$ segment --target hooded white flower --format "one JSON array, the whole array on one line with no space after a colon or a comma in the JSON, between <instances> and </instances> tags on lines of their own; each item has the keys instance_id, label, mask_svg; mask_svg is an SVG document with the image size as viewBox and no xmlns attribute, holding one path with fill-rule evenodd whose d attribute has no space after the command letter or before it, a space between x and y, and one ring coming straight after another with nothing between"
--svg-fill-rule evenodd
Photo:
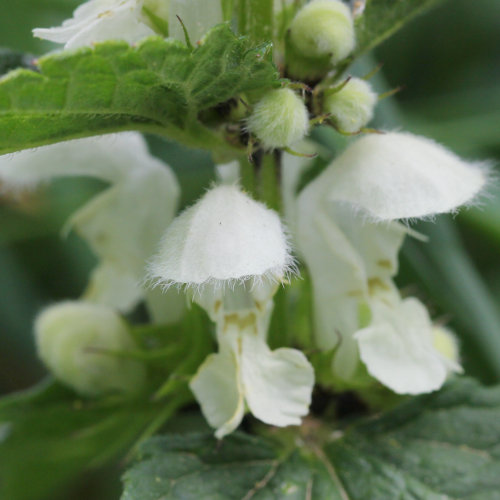
<instances>
[{"instance_id":1,"label":"hooded white flower","mask_svg":"<svg viewBox=\"0 0 500 500\"><path fill-rule=\"evenodd\" d=\"M156 34L149 19L142 9L149 4L148 0L89 0L78 7L74 12L72 18L67 20L59 27L45 29L39 28L33 30L34 36L58 43L63 43L66 49L75 48L85 46L90 46L94 43L114 39L123 40L129 43L134 43L146 37ZM164 15L163 10L158 10L158 17Z\"/></svg>"},{"instance_id":2,"label":"hooded white flower","mask_svg":"<svg viewBox=\"0 0 500 500\"><path fill-rule=\"evenodd\" d=\"M67 228L73 228L89 245L99 259L99 264L94 270L84 298L89 301L105 304L127 312L143 298L144 292L141 287L145 270L145 263L152 255L165 229L174 217L179 197L179 188L174 175L167 165L149 154L145 141L139 133L122 133L113 135L69 141L0 157L0 178L10 190L33 187L56 176L85 176L96 177L111 183L110 187L96 196L74 214L67 223Z\"/></svg>"},{"instance_id":3,"label":"hooded white flower","mask_svg":"<svg viewBox=\"0 0 500 500\"><path fill-rule=\"evenodd\" d=\"M448 362L433 346L432 324L425 309L414 298L402 301L391 280L397 271L397 255L407 230L396 220L424 217L455 210L459 206L470 202L485 185L486 175L481 165L464 162L453 154L430 140L405 133L370 134L356 141L299 195L297 215L297 242L311 274L315 298L315 311L317 342L322 349L337 348L333 364L334 373L345 379L351 379L355 374L361 358L369 373L396 392L413 394L431 391L441 386L450 367Z\"/></svg>"},{"instance_id":4,"label":"hooded white flower","mask_svg":"<svg viewBox=\"0 0 500 500\"><path fill-rule=\"evenodd\" d=\"M190 385L209 423L217 429L216 436L220 438L234 430L243 418L246 405L255 416L264 422L278 426L297 425L308 411L314 379L313 369L303 354L297 350L285 348L271 351L266 343L267 332L273 307L273 297L280 282L290 270L292 263L284 230L276 213L250 198L234 186L225 185L212 188L204 197L178 217L167 230L159 252L151 263L150 274L156 282L167 286L175 283L187 285L195 299L216 323L219 352L209 356L199 369Z\"/></svg>"}]
</instances>

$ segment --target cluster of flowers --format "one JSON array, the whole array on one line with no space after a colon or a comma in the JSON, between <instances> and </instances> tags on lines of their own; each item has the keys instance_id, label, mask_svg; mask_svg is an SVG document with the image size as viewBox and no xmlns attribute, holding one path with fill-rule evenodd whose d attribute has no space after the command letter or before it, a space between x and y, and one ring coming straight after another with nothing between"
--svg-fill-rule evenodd
<instances>
[{"instance_id":1,"label":"cluster of flowers","mask_svg":"<svg viewBox=\"0 0 500 500\"><path fill-rule=\"evenodd\" d=\"M291 249L307 267L313 290L316 344L319 349L333 352L331 372L346 383L374 378L398 394L418 394L439 389L450 372L461 371L449 332L433 324L426 309L416 298L402 298L393 281L398 265L398 251L410 229L400 222L451 211L474 200L487 181L487 171L482 164L467 163L434 142L406 133L369 134L356 140L297 195L294 182L303 161L284 153L283 193L287 230L278 214L252 198L235 183L218 183L192 206L176 216L180 188L170 167L148 153L144 138L134 132L66 142L0 158L0 180L11 189L25 188L57 176L80 175L98 177L111 185L70 218L69 225L86 240L100 261L81 301L51 306L38 317L35 327L40 355L55 375L85 395L115 390L138 390L144 379L144 371L138 362L89 353L88 346L110 349L127 349L134 345L117 312L128 312L143 299L156 322L169 321L169 287L181 286L188 297L204 308L215 325L219 349L202 364L189 384L207 419L220 438L237 428L247 408L264 423L280 426L295 425L309 412L315 372L303 352L290 348L270 349L267 343L274 294L297 271ZM113 37L135 41L156 31L160 19L173 26L158 0L92 0L77 9L73 18L58 28L34 31L37 35L74 47ZM296 50L338 62L353 50L354 40L351 11L339 0L314 0L298 13L289 30ZM307 134L308 114L302 100L291 89L278 89L257 104L247 126L267 148L286 147ZM357 131L370 120L376 98L365 82L355 80L327 98L340 130ZM190 10L186 27L199 35L205 11L222 17L219 2L203 1ZM171 0L168 15L176 14L186 2ZM310 30L311 16L319 14L327 21ZM345 29L331 34L332 21ZM153 291L144 285L146 279L158 286ZM448 353L436 347L448 340Z\"/></svg>"}]
</instances>

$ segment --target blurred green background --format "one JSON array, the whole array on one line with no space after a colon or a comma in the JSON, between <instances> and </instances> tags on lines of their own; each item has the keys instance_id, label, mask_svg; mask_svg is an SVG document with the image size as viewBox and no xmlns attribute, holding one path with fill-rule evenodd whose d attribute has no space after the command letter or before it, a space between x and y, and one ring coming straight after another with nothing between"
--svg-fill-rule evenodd
<instances>
[{"instance_id":1,"label":"blurred green background","mask_svg":"<svg viewBox=\"0 0 500 500\"><path fill-rule=\"evenodd\" d=\"M376 123L379 127L402 128L434 138L467 158L499 160L500 153L500 2L496 0L453 0L417 19L378 48L372 58L361 63L368 67L380 61L385 65L374 83L379 92L401 85L405 88L395 98L383 101L379 108ZM64 240L60 238L60 229L67 215L103 186L99 182L71 179L54 182L40 195L28 197L19 203L5 196L0 199L0 332L2 343L0 351L0 392L9 392L29 386L43 376L43 370L34 355L31 328L34 315L44 305L66 298L78 297L85 285L87 273L95 261L83 242L72 236ZM431 236L429 244L408 240L403 252L399 284L427 302L436 317L447 319L460 336L464 363L468 372L487 382L500 381L500 190L492 185L490 197L484 200L481 207L463 211L458 217L440 217L433 223L419 223L416 229ZM17 0L0 4L0 46L39 55L54 47L31 37L32 27L56 25L69 16L79 2L74 0ZM205 152L191 151L152 137L151 144L155 152L166 159L176 170L184 187L183 204L197 197L213 176L210 159Z\"/></svg>"},{"instance_id":2,"label":"blurred green background","mask_svg":"<svg viewBox=\"0 0 500 500\"><path fill-rule=\"evenodd\" d=\"M384 70L373 80L379 93L402 84L405 89L394 98L382 101L377 113L376 126L405 129L434 138L467 158L489 159L498 164L500 158L500 2L496 0L453 0L417 19L379 47L373 55L359 63L368 70L380 61ZM69 214L104 186L100 183L86 179L64 179L53 183L35 196L27 196L17 201L5 196L0 197L0 394L28 387L43 377L44 371L34 354L31 322L39 309L55 301L78 297L85 285L87 275L95 260L84 244L73 235L65 239L59 237L62 224ZM462 357L467 372L489 383L500 381L500 189L493 184L481 207L465 210L457 217L439 217L436 221L419 223L415 229L431 236L429 244L408 239L403 252L398 283L410 293L418 295L430 308L434 316L448 321L460 337ZM0 46L39 55L54 47L31 37L32 27L56 25L69 16L79 2L75 0L5 0L0 3ZM188 150L157 138L150 138L152 149L175 168L184 187L182 205L196 198L213 177L212 165L206 152ZM119 487L117 471L111 470L85 477L77 487L82 499L117 498ZM100 484L100 494L95 496L95 484ZM77 499L75 492L61 497Z\"/></svg>"}]
</instances>

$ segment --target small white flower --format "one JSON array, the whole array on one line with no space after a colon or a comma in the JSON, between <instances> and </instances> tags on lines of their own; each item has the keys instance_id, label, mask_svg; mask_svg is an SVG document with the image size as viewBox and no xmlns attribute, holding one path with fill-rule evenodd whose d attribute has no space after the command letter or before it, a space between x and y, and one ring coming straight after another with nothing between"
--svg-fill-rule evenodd
<instances>
[{"instance_id":1,"label":"small white flower","mask_svg":"<svg viewBox=\"0 0 500 500\"><path fill-rule=\"evenodd\" d=\"M273 297L279 284L290 270L292 263L284 230L276 213L250 198L233 185L213 187L204 197L178 217L167 230L159 251L150 266L151 279L162 285L182 284L187 286L195 301L204 308L216 324L219 352L208 357L198 370L190 385L209 423L217 429L216 435L220 438L234 430L242 419L247 405L251 412L262 421L279 426L299 424L301 417L307 414L314 381L313 369L303 354L297 350L283 348L272 352L265 342L273 306Z\"/></svg>"},{"instance_id":2,"label":"small white flower","mask_svg":"<svg viewBox=\"0 0 500 500\"><path fill-rule=\"evenodd\" d=\"M89 0L74 11L72 18L63 22L62 26L47 29L39 28L33 30L34 36L58 43L64 43L66 49L89 46L95 43L113 39L122 40L132 44L146 37L156 34L153 26L144 11L144 7L149 7L158 18L165 15L166 8L163 3L167 4L168 10L168 0L158 4L151 0Z\"/></svg>"},{"instance_id":3,"label":"small white flower","mask_svg":"<svg viewBox=\"0 0 500 500\"><path fill-rule=\"evenodd\" d=\"M167 165L149 154L145 141L139 133L124 133L65 142L0 157L0 178L10 190L33 187L56 176L91 176L110 182L111 186L96 196L74 214L66 225L66 229L73 228L89 245L99 259L98 267L94 270L85 296L86 300L105 304L127 312L145 296L141 286L145 271L145 263L152 255L165 229L174 217L179 197L179 188L174 175Z\"/></svg>"},{"instance_id":4,"label":"small white flower","mask_svg":"<svg viewBox=\"0 0 500 500\"><path fill-rule=\"evenodd\" d=\"M453 211L460 205L470 203L485 185L487 176L482 165L466 163L434 142L409 134L389 133L366 136L356 141L301 193L298 200L297 221L297 243L311 274L313 284L317 342L322 349L337 348L333 363L335 374L346 379L354 377L360 358L373 376L397 392L416 394L433 390L443 384L450 365L436 350L432 342L432 325L425 310L414 300L402 301L391 280L397 271L397 255L407 230L396 220L431 216L438 213ZM400 354L389 363L388 352Z\"/></svg>"}]
</instances>

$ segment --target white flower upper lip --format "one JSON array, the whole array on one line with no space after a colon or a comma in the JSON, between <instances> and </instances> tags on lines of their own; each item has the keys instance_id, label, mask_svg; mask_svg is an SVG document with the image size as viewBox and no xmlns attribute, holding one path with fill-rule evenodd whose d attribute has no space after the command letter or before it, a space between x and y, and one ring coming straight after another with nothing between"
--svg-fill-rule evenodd
<instances>
[{"instance_id":1,"label":"white flower upper lip","mask_svg":"<svg viewBox=\"0 0 500 500\"><path fill-rule=\"evenodd\" d=\"M308 190L318 189L319 184L323 185L325 199L331 202L348 204L368 219L377 222L399 219L421 218L452 211L462 204L470 203L485 186L487 178L483 164L466 162L432 140L407 133L390 132L382 134L369 134L356 141L334 161L318 182L308 186Z\"/></svg>"},{"instance_id":2,"label":"white flower upper lip","mask_svg":"<svg viewBox=\"0 0 500 500\"><path fill-rule=\"evenodd\" d=\"M157 254L150 264L150 277L161 286L176 283L194 286L217 282L221 284L242 281L252 278L259 278L280 281L293 264L284 229L277 214L246 195L237 186L217 186L208 192L195 205L189 208L176 218L166 232Z\"/></svg>"},{"instance_id":3,"label":"white flower upper lip","mask_svg":"<svg viewBox=\"0 0 500 500\"><path fill-rule=\"evenodd\" d=\"M62 26L48 29L38 28L33 30L34 36L59 43L64 43L66 48L75 48L90 45L97 42L113 39L125 40L130 43L135 43L141 39L156 34L145 21L142 14L143 1L137 0L91 0L79 6L74 12L73 18L64 21Z\"/></svg>"}]
</instances>

